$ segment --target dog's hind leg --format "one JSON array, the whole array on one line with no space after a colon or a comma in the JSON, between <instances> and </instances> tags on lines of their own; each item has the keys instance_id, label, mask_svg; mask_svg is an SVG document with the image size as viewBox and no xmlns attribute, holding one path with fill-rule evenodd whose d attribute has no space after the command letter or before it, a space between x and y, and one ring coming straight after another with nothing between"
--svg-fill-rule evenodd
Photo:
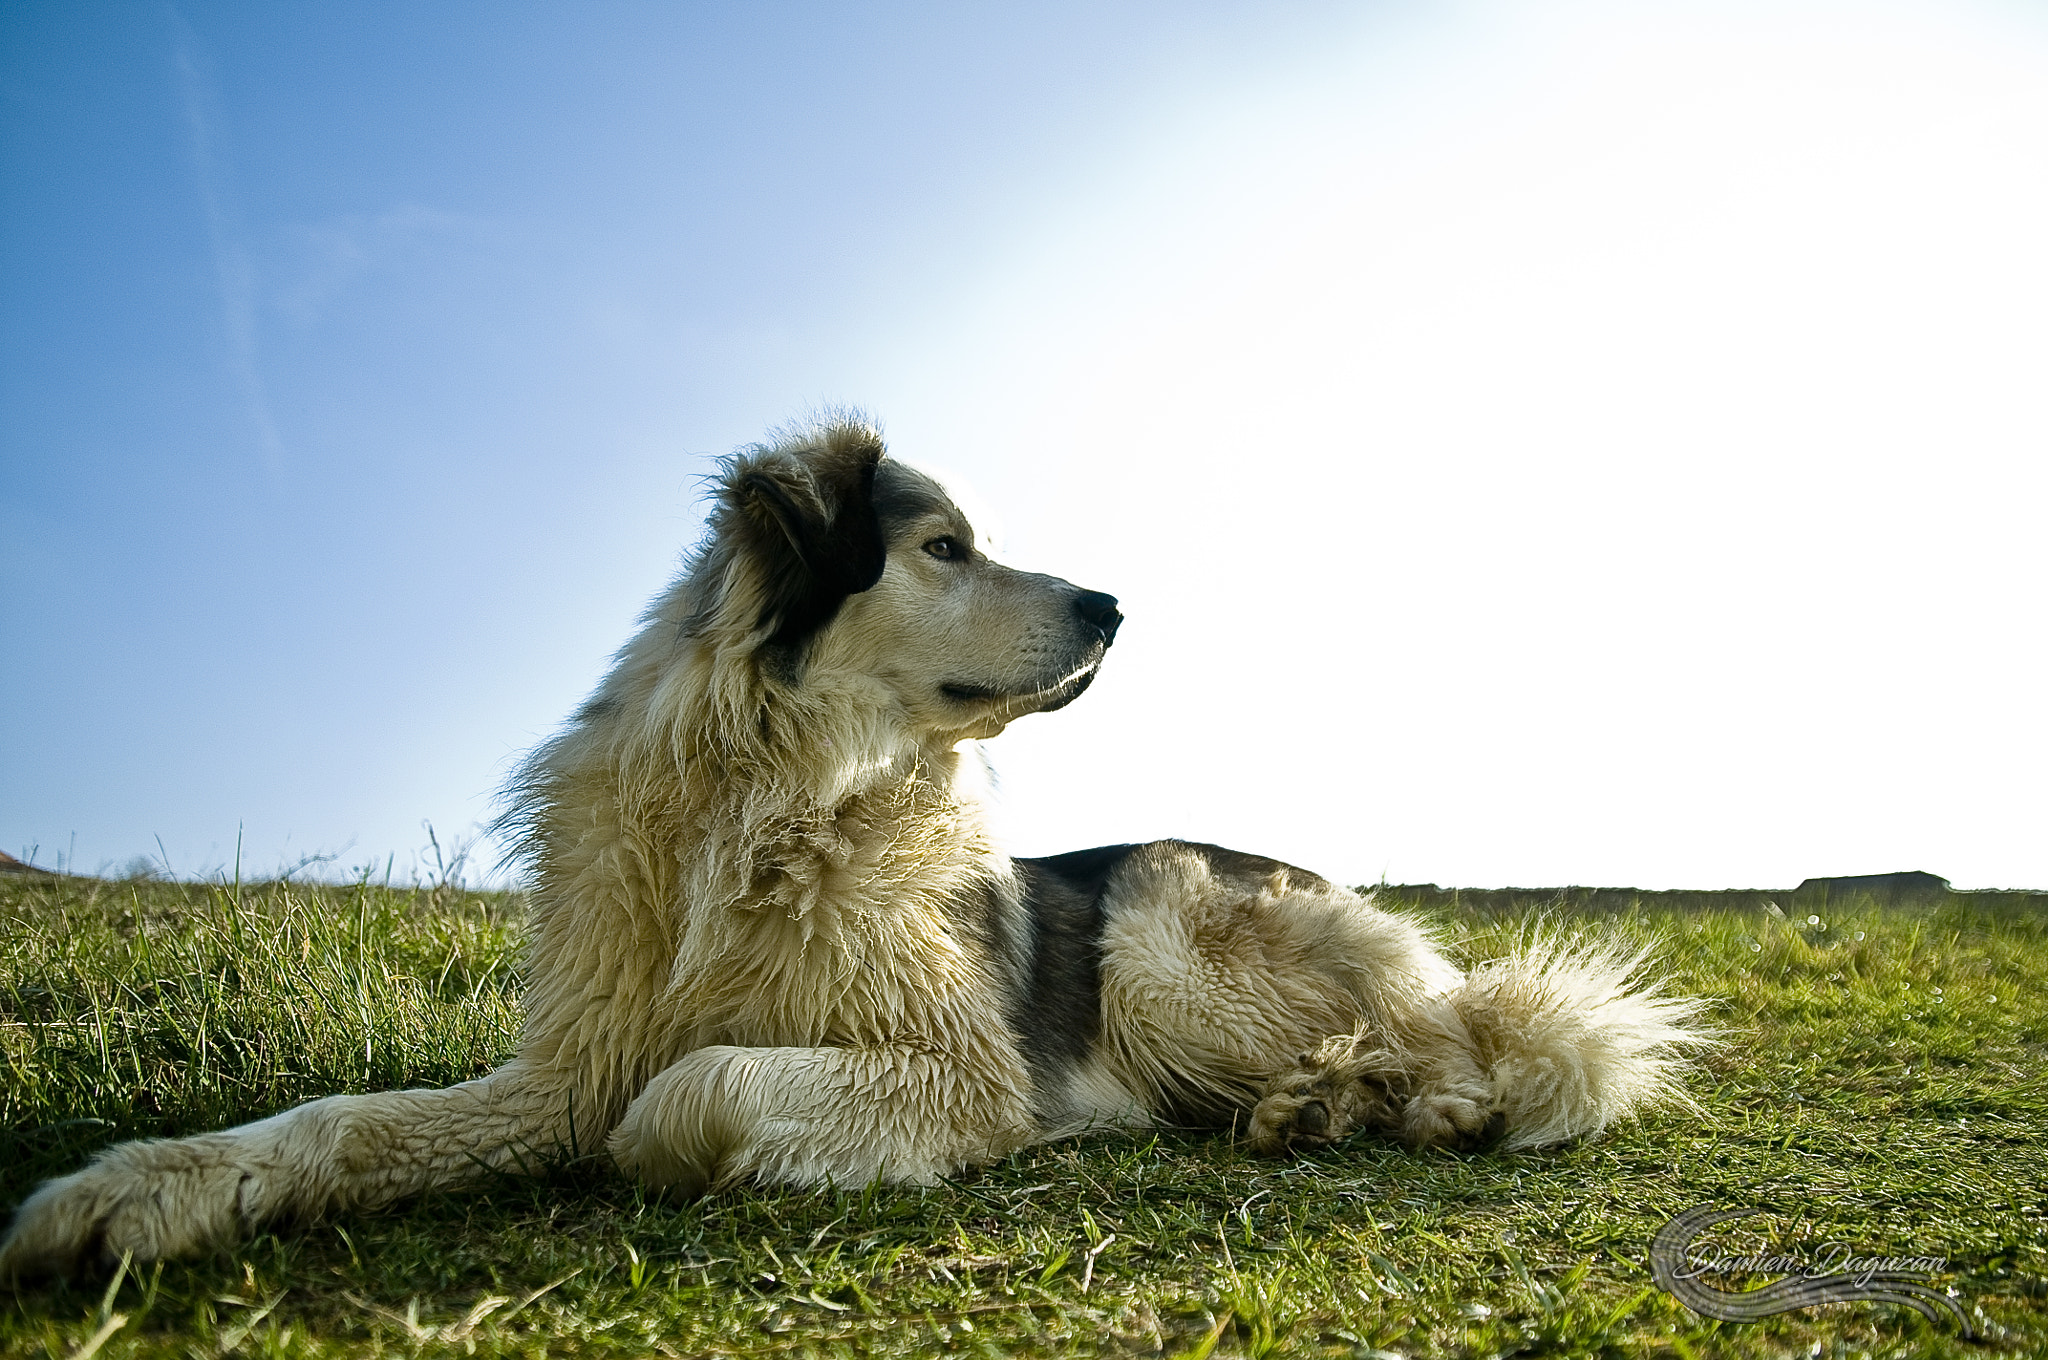
<instances>
[{"instance_id":1,"label":"dog's hind leg","mask_svg":"<svg viewBox=\"0 0 2048 1360\"><path fill-rule=\"evenodd\" d=\"M1690 1053L1714 1041L1713 1031L1695 1022L1701 1003L1665 996L1639 978L1643 956L1618 946L1579 944L1537 935L1503 957L1477 967L1455 988L1397 1011L1386 1028L1337 1037L1270 1081L1253 1115L1253 1145L1268 1152L1327 1143L1356 1129L1376 1130L1416 1147L1445 1146L1468 1151L1502 1142L1511 1149L1538 1146L1590 1135L1648 1106L1686 1101L1677 1081Z\"/></svg>"},{"instance_id":2,"label":"dog's hind leg","mask_svg":"<svg viewBox=\"0 0 2048 1360\"><path fill-rule=\"evenodd\" d=\"M0 1249L0 1280L129 1256L139 1261L190 1255L237 1242L264 1224L338 1209L374 1207L435 1186L451 1184L497 1169L515 1169L570 1143L572 1126L567 1084L548 1070L517 1061L483 1078L445 1089L326 1097L245 1126L179 1139L133 1141L112 1147L81 1171L46 1183L20 1205Z\"/></svg>"},{"instance_id":3,"label":"dog's hind leg","mask_svg":"<svg viewBox=\"0 0 2048 1360\"><path fill-rule=\"evenodd\" d=\"M1207 846L1162 841L1134 852L1107 885L1102 970L1104 1049L1118 1073L1157 1108L1218 1119L1252 1113L1252 1143L1266 1150L1331 1141L1359 1127L1389 1127L1419 1142L1440 1139L1432 1119L1483 1131L1487 1111L1455 1103L1486 1091L1464 1048L1448 1035L1424 1057L1442 1052L1440 1090L1427 1088L1406 1021L1433 1006L1454 1027L1457 1017L1438 998L1462 980L1418 926L1310 873Z\"/></svg>"},{"instance_id":4,"label":"dog's hind leg","mask_svg":"<svg viewBox=\"0 0 2048 1360\"><path fill-rule=\"evenodd\" d=\"M858 1048L707 1047L690 1053L654 1078L628 1109L607 1143L621 1169L650 1185L691 1195L750 1179L796 1184L930 1183L967 1165L995 1159L1032 1140L1027 1082L975 1077L974 1072L1001 1070L985 1061L971 1063L921 1046L887 1044Z\"/></svg>"}]
</instances>

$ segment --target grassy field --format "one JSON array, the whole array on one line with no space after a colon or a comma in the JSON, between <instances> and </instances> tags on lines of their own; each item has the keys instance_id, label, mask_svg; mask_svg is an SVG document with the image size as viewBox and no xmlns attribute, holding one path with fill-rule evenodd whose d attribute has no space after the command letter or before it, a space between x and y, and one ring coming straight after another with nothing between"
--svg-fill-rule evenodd
<instances>
[{"instance_id":1,"label":"grassy field","mask_svg":"<svg viewBox=\"0 0 2048 1360\"><path fill-rule=\"evenodd\" d=\"M1364 1141L1291 1163L1251 1159L1225 1134L1179 1130L1045 1146L931 1190L746 1191L683 1204L650 1197L589 1158L367 1214L278 1230L224 1257L0 1294L0 1355L1045 1354L1423 1356L2048 1355L2048 896L1985 893L1905 908L1746 894L1445 893L1395 890L1472 960L1493 954L1530 913L1654 942L1678 989L1712 998L1731 1040L1693 1080L1701 1111L1664 1113L1588 1144L1524 1155L1418 1155ZM517 1030L520 915L513 899L455 891L285 885L231 887L19 877L0 881L0 1205L119 1139L200 1132L333 1092L448 1083L481 1073L506 1056ZM1743 1324L1706 1322L1654 1287L1646 1245L1663 1221L1702 1201L1763 1211L1704 1240L1722 1251L1944 1257L1939 1280L1990 1341L1977 1345L1896 1305L1847 1302Z\"/></svg>"}]
</instances>

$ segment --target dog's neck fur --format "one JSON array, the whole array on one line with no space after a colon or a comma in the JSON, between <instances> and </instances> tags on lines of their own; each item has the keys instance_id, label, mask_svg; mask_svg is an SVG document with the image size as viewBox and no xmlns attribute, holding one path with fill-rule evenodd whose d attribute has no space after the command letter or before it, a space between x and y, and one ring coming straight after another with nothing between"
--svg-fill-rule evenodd
<instances>
[{"instance_id":1,"label":"dog's neck fur","mask_svg":"<svg viewBox=\"0 0 2048 1360\"><path fill-rule=\"evenodd\" d=\"M538 751L515 790L537 880L536 923L592 919L566 904L617 879L621 865L649 889L611 907L617 940L552 940L550 950L607 955L615 1001L659 1012L646 1061L708 1043L793 1045L874 1041L883 1033L933 1029L932 1001L953 992L970 955L958 947L959 907L1013 872L988 830L976 761L943 744L920 743L894 719L884 695L825 674L786 684L765 674L751 639L677 636L673 610L659 606L572 728ZM534 977L530 1015L534 1027L578 1023L549 995L548 978ZM599 824L566 825L562 812L605 808Z\"/></svg>"},{"instance_id":2,"label":"dog's neck fur","mask_svg":"<svg viewBox=\"0 0 2048 1360\"><path fill-rule=\"evenodd\" d=\"M670 999L690 1022L690 1042L794 1045L874 1043L935 1028L937 998L957 994L972 955L959 942L958 906L1009 872L957 750L916 743L889 721L888 709L871 693L816 675L801 685L783 685L754 673L737 678L750 689L752 719L724 726L729 744L692 784L692 825L679 845L682 927L668 982Z\"/></svg>"}]
</instances>

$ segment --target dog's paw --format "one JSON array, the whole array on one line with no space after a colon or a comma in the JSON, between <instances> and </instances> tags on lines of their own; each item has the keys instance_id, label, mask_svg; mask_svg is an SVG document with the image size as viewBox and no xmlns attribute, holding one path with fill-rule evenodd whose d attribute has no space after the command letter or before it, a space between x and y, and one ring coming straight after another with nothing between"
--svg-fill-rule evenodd
<instances>
[{"instance_id":1,"label":"dog's paw","mask_svg":"<svg viewBox=\"0 0 2048 1360\"><path fill-rule=\"evenodd\" d=\"M1442 1147L1461 1152L1481 1152L1499 1143L1506 1134L1508 1123L1507 1115L1464 1096L1439 1091L1417 1095L1407 1101L1400 1113L1398 1135L1402 1141L1415 1148Z\"/></svg>"},{"instance_id":2,"label":"dog's paw","mask_svg":"<svg viewBox=\"0 0 2048 1360\"><path fill-rule=\"evenodd\" d=\"M677 1140L665 1138L648 1108L637 1102L610 1134L605 1145L616 1166L626 1176L676 1199L699 1199L712 1188L714 1168L706 1159L689 1156L676 1146Z\"/></svg>"},{"instance_id":3,"label":"dog's paw","mask_svg":"<svg viewBox=\"0 0 2048 1360\"><path fill-rule=\"evenodd\" d=\"M1400 1105L1401 1070L1392 1055L1381 1050L1366 1049L1349 1037L1329 1040L1314 1055L1302 1054L1293 1068L1271 1078L1252 1112L1247 1142L1254 1152L1270 1155L1325 1146L1362 1129L1386 1129L1394 1124Z\"/></svg>"},{"instance_id":4,"label":"dog's paw","mask_svg":"<svg viewBox=\"0 0 2048 1360\"><path fill-rule=\"evenodd\" d=\"M47 1182L18 1207L0 1249L0 1281L54 1273L69 1275L128 1257L137 1262L194 1255L237 1241L260 1214L261 1180L237 1164L222 1134L182 1140L132 1142L111 1148L81 1172Z\"/></svg>"}]
</instances>

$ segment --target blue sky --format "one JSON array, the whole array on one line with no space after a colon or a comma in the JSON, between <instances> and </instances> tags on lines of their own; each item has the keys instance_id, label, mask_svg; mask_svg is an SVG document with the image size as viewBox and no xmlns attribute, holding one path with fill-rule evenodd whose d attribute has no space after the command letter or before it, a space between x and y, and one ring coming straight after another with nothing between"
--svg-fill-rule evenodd
<instances>
[{"instance_id":1,"label":"blue sky","mask_svg":"<svg viewBox=\"0 0 2048 1360\"><path fill-rule=\"evenodd\" d=\"M1089 698L992 744L1020 853L1177 833L1279 855L1349 880L1787 887L1805 875L1925 868L1973 886L2048 886L2042 524L2048 505L2048 20L2031 5L1770 5L460 6L13 5L0 29L0 628L0 847L89 870L162 855L178 873L273 869L311 853L413 873L427 835L470 836L511 763L578 701L695 535L709 459L822 402L858 403L885 422L898 453L963 473L1002 514L1013 558L1123 596L1131 621Z\"/></svg>"}]
</instances>

